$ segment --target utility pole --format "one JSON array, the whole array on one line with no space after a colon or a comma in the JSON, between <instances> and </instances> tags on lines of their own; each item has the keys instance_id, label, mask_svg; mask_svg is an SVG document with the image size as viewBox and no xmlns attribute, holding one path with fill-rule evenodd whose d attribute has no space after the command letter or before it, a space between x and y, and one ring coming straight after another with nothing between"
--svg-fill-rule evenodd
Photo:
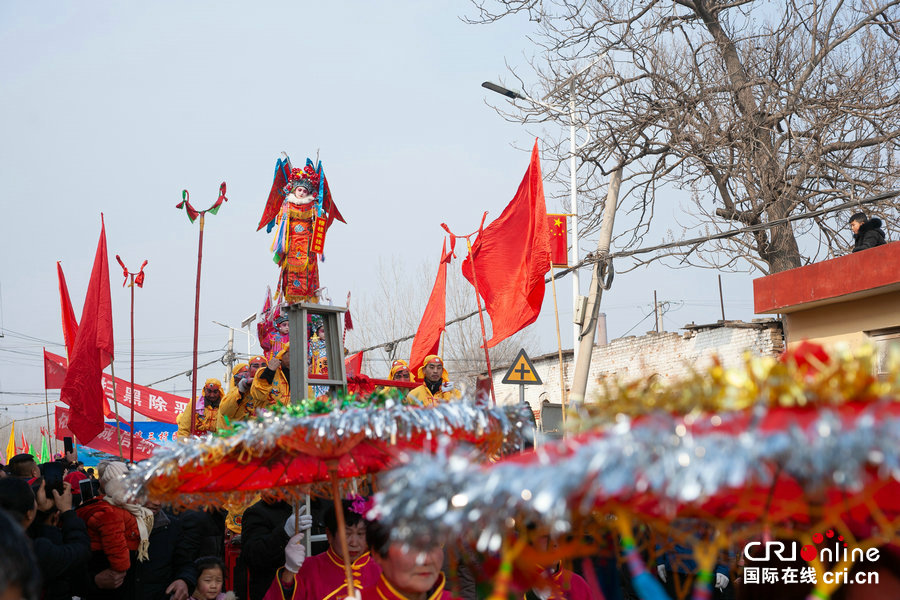
<instances>
[{"instance_id":1,"label":"utility pole","mask_svg":"<svg viewBox=\"0 0 900 600\"><path fill-rule=\"evenodd\" d=\"M596 253L597 261L593 268L586 314L587 322L582 324L580 338L577 342L578 351L569 399L572 404L583 403L585 394L593 347L595 328L601 302L603 280L607 274L606 258L609 253L618 196L622 178L621 168L611 174Z\"/></svg>"},{"instance_id":2,"label":"utility pole","mask_svg":"<svg viewBox=\"0 0 900 600\"><path fill-rule=\"evenodd\" d=\"M226 366L226 373L223 380L224 384L224 389L228 389L228 383L231 379L234 365L234 329L229 327L229 337L227 350L223 358Z\"/></svg>"}]
</instances>

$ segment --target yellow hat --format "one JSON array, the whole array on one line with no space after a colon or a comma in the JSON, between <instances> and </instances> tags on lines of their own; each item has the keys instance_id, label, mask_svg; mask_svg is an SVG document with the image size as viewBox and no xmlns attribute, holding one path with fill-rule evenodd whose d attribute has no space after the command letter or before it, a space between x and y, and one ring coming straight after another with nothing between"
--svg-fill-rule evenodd
<instances>
[{"instance_id":1,"label":"yellow hat","mask_svg":"<svg viewBox=\"0 0 900 600\"><path fill-rule=\"evenodd\" d=\"M396 373L401 370L405 368L409 372L409 367L407 361L400 359L398 359L393 361L389 374L388 379L393 380ZM409 377L409 381L413 381L412 373L409 373Z\"/></svg>"},{"instance_id":2,"label":"yellow hat","mask_svg":"<svg viewBox=\"0 0 900 600\"><path fill-rule=\"evenodd\" d=\"M241 370L249 368L249 363L240 363L236 365L235 365L232 370L232 375L237 375Z\"/></svg>"},{"instance_id":3,"label":"yellow hat","mask_svg":"<svg viewBox=\"0 0 900 600\"><path fill-rule=\"evenodd\" d=\"M424 366L430 364L435 363L439 364L443 367L443 362L439 355L429 355L424 358L423 365L418 369L417 376L418 380L424 380ZM443 368L441 378L444 382L449 382L449 374L445 368Z\"/></svg>"}]
</instances>

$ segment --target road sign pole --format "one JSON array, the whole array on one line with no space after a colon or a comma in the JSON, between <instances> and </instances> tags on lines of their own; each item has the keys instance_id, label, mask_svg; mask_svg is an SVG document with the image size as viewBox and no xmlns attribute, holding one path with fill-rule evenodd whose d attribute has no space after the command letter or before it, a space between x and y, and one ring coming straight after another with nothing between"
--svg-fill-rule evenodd
<instances>
[{"instance_id":1,"label":"road sign pole","mask_svg":"<svg viewBox=\"0 0 900 600\"><path fill-rule=\"evenodd\" d=\"M520 404L525 404L525 385L520 383L519 388L519 392Z\"/></svg>"}]
</instances>

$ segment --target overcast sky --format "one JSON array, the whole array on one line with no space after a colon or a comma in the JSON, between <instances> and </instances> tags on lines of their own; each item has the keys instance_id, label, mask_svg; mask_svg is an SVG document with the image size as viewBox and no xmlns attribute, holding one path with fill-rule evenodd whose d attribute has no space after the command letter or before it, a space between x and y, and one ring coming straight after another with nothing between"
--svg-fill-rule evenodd
<instances>
[{"instance_id":1,"label":"overcast sky","mask_svg":"<svg viewBox=\"0 0 900 600\"><path fill-rule=\"evenodd\" d=\"M513 195L526 168L532 140L549 132L503 121L487 103L505 102L479 86L483 80L508 81L505 64L521 64L535 52L526 19L512 19L490 26L469 26L459 19L473 10L465 1L398 2L41 2L0 2L0 201L4 224L0 247L0 407L0 427L37 409L24 404L44 401L40 347L63 355L55 263L61 260L79 318L100 229L100 212L105 213L117 345L116 376L128 378L129 298L114 257L118 253L133 270L148 259L145 288L136 291L136 381L146 385L190 368L198 227L174 207L186 187L197 209L213 203L220 181L227 181L229 202L206 223L201 297L200 364L220 357L228 334L212 320L236 326L261 306L267 284L274 286L278 274L269 251L272 236L255 231L280 151L288 152L296 164L319 152L336 202L348 222L331 228L319 277L336 304L343 304L349 289L357 300L376 284L378 259L408 263L410 278L395 285L428 293L433 281L413 277L422 261L437 263L442 239L441 221L460 233L475 230L483 210L495 219ZM648 332L653 291L677 308L664 317L667 330L689 322L710 323L720 318L716 272L698 269L670 270L660 266L620 275L603 300L611 338ZM725 274L726 317L753 319L751 277ZM542 317L536 325L541 353L556 348L549 289ZM559 285L563 346L571 348L571 284L567 278ZM189 380L181 375L157 387L190 397ZM202 371L200 379L222 376L224 368L219 363ZM549 212L567 212L568 208L548 199ZM246 351L246 336L237 336L237 350ZM597 240L586 239L581 248L591 250ZM584 271L582 286L586 293L589 271Z\"/></svg>"}]
</instances>

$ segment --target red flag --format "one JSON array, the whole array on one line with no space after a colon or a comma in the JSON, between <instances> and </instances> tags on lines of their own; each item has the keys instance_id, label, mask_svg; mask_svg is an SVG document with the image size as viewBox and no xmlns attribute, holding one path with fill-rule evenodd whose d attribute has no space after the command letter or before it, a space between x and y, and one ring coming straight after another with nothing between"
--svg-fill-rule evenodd
<instances>
[{"instance_id":1,"label":"red flag","mask_svg":"<svg viewBox=\"0 0 900 600\"><path fill-rule=\"evenodd\" d=\"M477 276L477 287L491 319L493 335L486 345L492 347L535 321L539 315L544 295L544 276L550 268L550 248L538 148L536 139L528 169L515 196L498 218L480 233L462 266L463 275L474 285L473 277Z\"/></svg>"},{"instance_id":2,"label":"red flag","mask_svg":"<svg viewBox=\"0 0 900 600\"><path fill-rule=\"evenodd\" d=\"M363 356L363 352L359 352L345 357L345 370L348 378L357 376L361 374Z\"/></svg>"},{"instance_id":3,"label":"red flag","mask_svg":"<svg viewBox=\"0 0 900 600\"><path fill-rule=\"evenodd\" d=\"M65 279L59 260L57 263L59 288L60 295L63 333L68 355L70 356L73 352L78 325L75 314L69 295ZM56 388L47 388L51 390Z\"/></svg>"},{"instance_id":4,"label":"red flag","mask_svg":"<svg viewBox=\"0 0 900 600\"><path fill-rule=\"evenodd\" d=\"M43 350L44 360L44 367L45 389L61 389L64 385L67 368L67 364L65 359Z\"/></svg>"},{"instance_id":5,"label":"red flag","mask_svg":"<svg viewBox=\"0 0 900 600\"><path fill-rule=\"evenodd\" d=\"M426 356L438 353L441 332L445 331L446 315L446 287L447 267L453 256L452 250L447 253L446 240L444 240L438 272L427 304L411 347L409 366L413 376L422 365Z\"/></svg>"},{"instance_id":6,"label":"red flag","mask_svg":"<svg viewBox=\"0 0 900 600\"><path fill-rule=\"evenodd\" d=\"M114 351L110 286L105 229L101 214L101 232L90 280L88 286L80 324L75 340L74 349L69 358L69 365L60 398L72 408L70 428L82 443L87 443L104 430L102 371L113 359Z\"/></svg>"},{"instance_id":7,"label":"red flag","mask_svg":"<svg viewBox=\"0 0 900 600\"><path fill-rule=\"evenodd\" d=\"M552 266L557 267L568 267L567 223L565 214L548 214L547 219L550 243L551 261Z\"/></svg>"},{"instance_id":8,"label":"red flag","mask_svg":"<svg viewBox=\"0 0 900 600\"><path fill-rule=\"evenodd\" d=\"M27 454L32 454L30 447L24 435L24 432L21 433L22 445L22 453Z\"/></svg>"}]
</instances>

